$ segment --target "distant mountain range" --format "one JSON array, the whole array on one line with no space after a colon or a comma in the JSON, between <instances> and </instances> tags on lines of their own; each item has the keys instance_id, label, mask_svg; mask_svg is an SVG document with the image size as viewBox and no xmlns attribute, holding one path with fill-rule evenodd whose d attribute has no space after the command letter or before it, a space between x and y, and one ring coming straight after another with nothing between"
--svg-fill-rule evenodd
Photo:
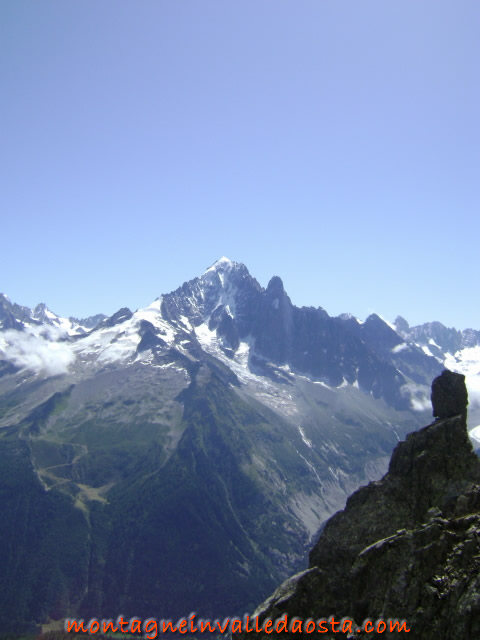
<instances>
[{"instance_id":1,"label":"distant mountain range","mask_svg":"<svg viewBox=\"0 0 480 640\"><path fill-rule=\"evenodd\" d=\"M109 318L100 315L85 319L60 318L42 304L31 310L0 296L0 507L7 516L0 525L0 580L0 630L17 630L72 613L89 617L129 615L176 617L194 611L212 618L252 609L283 577L306 564L306 550L325 519L343 506L348 495L361 484L381 476L397 441L429 420L431 381L445 366L466 373L471 388L470 423L472 439L480 445L480 413L474 397L480 369L480 331L448 329L436 322L412 328L400 317L393 326L374 314L362 322L349 315L331 317L321 308L294 307L276 275L264 290L243 265L222 258L203 274L133 313L125 307Z\"/></svg>"}]
</instances>

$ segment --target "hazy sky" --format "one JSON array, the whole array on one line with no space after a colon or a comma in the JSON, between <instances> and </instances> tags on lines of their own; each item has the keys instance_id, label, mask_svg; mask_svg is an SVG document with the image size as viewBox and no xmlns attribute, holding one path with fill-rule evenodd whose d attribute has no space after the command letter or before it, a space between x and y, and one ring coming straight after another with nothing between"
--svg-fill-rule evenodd
<instances>
[{"instance_id":1,"label":"hazy sky","mask_svg":"<svg viewBox=\"0 0 480 640\"><path fill-rule=\"evenodd\" d=\"M84 316L97 312L112 313L121 306L140 307L201 273L222 254L245 264L264 287L273 274L280 275L294 304L324 307L332 316L348 310L362 319L374 310L391 320L400 312L413 324L436 319L450 326L480 328L479 263L480 147L480 2L476 0L121 0L4 0L0 4L0 127L1 290L20 304L33 305L42 300L58 314Z\"/></svg>"}]
</instances>

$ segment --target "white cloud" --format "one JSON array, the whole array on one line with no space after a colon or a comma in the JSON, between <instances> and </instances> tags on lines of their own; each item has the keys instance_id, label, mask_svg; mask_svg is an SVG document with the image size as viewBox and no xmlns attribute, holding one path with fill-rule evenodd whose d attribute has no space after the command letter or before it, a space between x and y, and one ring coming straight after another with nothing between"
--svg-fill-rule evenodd
<instances>
[{"instance_id":1,"label":"white cloud","mask_svg":"<svg viewBox=\"0 0 480 640\"><path fill-rule=\"evenodd\" d=\"M431 410L432 406L430 396L430 389L426 386L413 383L407 383L401 387L401 394L409 396L411 408L416 411L420 411Z\"/></svg>"},{"instance_id":2,"label":"white cloud","mask_svg":"<svg viewBox=\"0 0 480 640\"><path fill-rule=\"evenodd\" d=\"M66 335L64 331L56 327L46 325L39 327L27 327L24 332L11 329L0 333L0 357L12 363L21 368L52 376L66 373L75 359L75 355L69 343L62 341Z\"/></svg>"},{"instance_id":3,"label":"white cloud","mask_svg":"<svg viewBox=\"0 0 480 640\"><path fill-rule=\"evenodd\" d=\"M468 393L469 405L471 408L476 407L480 407L480 375L466 375L466 384Z\"/></svg>"}]
</instances>

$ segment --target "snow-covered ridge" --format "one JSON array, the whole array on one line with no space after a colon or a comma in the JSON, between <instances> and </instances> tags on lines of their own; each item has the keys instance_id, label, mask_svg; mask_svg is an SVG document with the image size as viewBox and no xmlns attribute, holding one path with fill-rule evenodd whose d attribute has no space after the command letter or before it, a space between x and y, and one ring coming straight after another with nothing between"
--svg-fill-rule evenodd
<instances>
[{"instance_id":1,"label":"snow-covered ridge","mask_svg":"<svg viewBox=\"0 0 480 640\"><path fill-rule=\"evenodd\" d=\"M137 348L141 338L140 330L142 321L150 322L159 332L164 342L171 345L175 336L175 329L161 317L161 299L157 299L149 306L136 312L130 317L130 312L125 315L125 320L111 326L106 322L91 330L74 323L53 313L44 305L38 305L28 318L15 328L0 332L0 358L10 362L21 369L47 376L61 375L78 368L82 363L102 364L126 361L135 357Z\"/></svg>"}]
</instances>

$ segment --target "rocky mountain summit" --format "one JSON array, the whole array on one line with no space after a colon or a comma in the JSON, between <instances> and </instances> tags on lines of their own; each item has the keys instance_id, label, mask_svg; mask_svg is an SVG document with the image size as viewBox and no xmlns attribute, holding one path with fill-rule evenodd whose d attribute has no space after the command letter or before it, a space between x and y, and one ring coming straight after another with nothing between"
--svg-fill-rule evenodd
<instances>
[{"instance_id":1,"label":"rocky mountain summit","mask_svg":"<svg viewBox=\"0 0 480 640\"><path fill-rule=\"evenodd\" d=\"M379 634L358 631L365 620L392 619L406 620L410 633L386 632L383 637L404 637L431 640L473 639L480 637L480 462L474 453L466 431L467 394L463 375L445 370L432 384L432 400L435 422L411 434L394 449L387 474L380 480L359 489L348 499L346 507L328 521L310 555L310 568L285 581L256 611L260 621L285 616L316 620L333 615L338 621L345 617L355 621L352 638L374 638ZM321 637L341 637L341 632Z\"/></svg>"},{"instance_id":2,"label":"rocky mountain summit","mask_svg":"<svg viewBox=\"0 0 480 640\"><path fill-rule=\"evenodd\" d=\"M460 331L453 328L449 328L437 321L425 323L414 327L410 327L407 321L402 317L398 316L394 323L396 331L402 338L424 345L428 345L428 349L434 357L442 357L446 351L454 354L463 349L477 347L480 343L480 331L469 328Z\"/></svg>"}]
</instances>

